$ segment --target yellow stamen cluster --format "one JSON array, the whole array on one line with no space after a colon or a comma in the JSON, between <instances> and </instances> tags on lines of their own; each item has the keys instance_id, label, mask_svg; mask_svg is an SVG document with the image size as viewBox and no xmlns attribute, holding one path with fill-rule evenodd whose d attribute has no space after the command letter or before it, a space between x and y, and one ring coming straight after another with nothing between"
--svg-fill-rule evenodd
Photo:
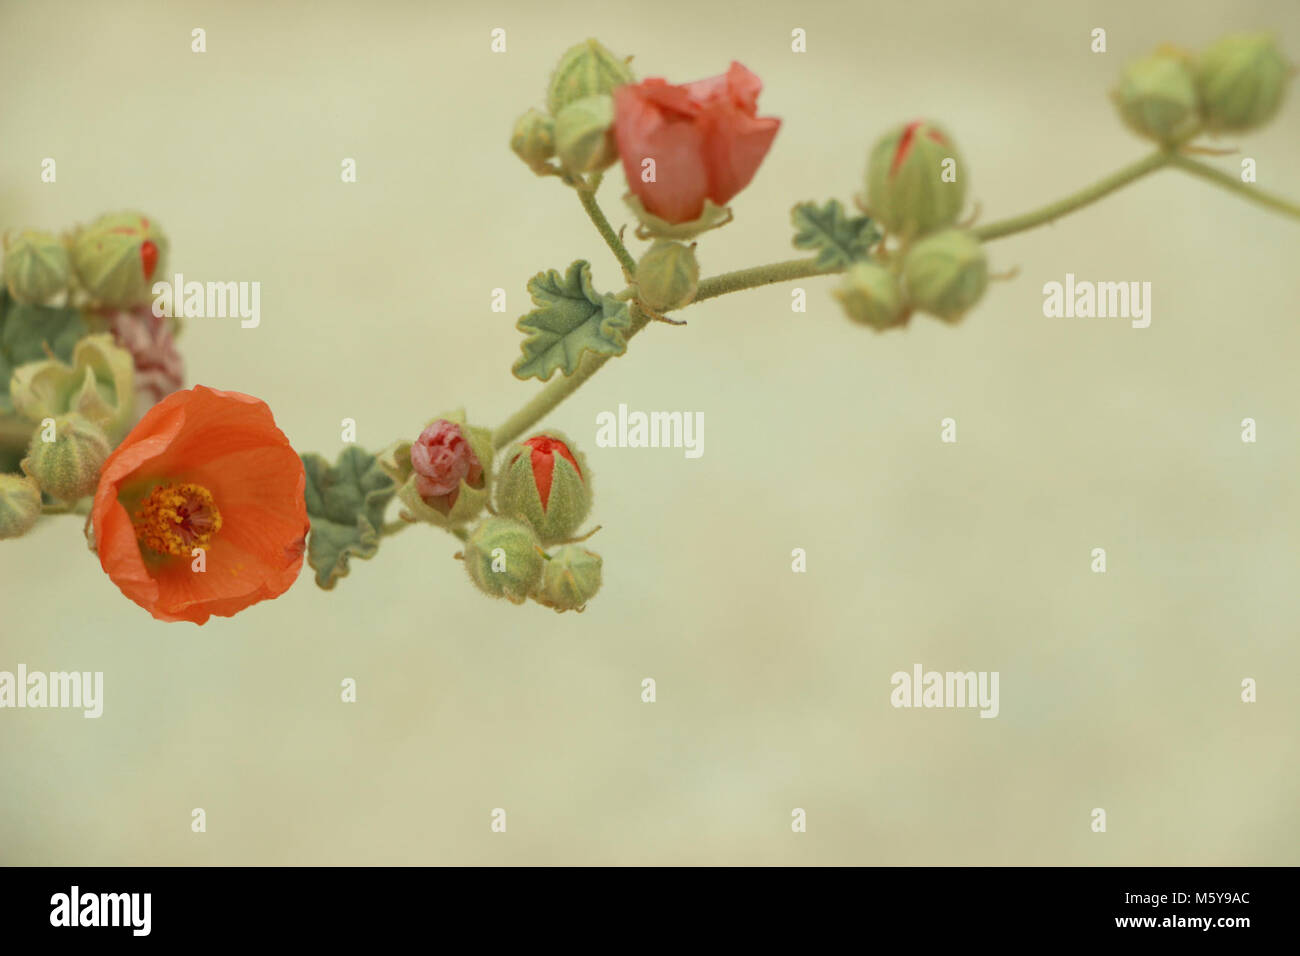
<instances>
[{"instance_id":1,"label":"yellow stamen cluster","mask_svg":"<svg viewBox=\"0 0 1300 956\"><path fill-rule=\"evenodd\" d=\"M189 556L194 548L205 548L213 535L220 531L222 524L221 516L208 489L195 483L171 483L157 486L143 501L133 517L133 524L138 540L142 546L156 553L177 556Z\"/></svg>"}]
</instances>

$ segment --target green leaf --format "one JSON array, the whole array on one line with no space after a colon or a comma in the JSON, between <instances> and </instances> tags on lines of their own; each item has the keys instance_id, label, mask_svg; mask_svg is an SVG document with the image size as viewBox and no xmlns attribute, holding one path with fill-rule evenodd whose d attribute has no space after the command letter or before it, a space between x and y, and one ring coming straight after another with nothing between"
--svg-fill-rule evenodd
<instances>
[{"instance_id":1,"label":"green leaf","mask_svg":"<svg viewBox=\"0 0 1300 956\"><path fill-rule=\"evenodd\" d=\"M555 270L539 273L527 284L533 303L538 307L517 321L518 330L529 333L521 348L522 354L513 367L514 376L523 379L534 377L546 382L559 368L567 377L575 372L583 355L588 352L614 356L622 355L626 349L626 335L632 322L627 304L611 295L597 293L592 286L589 263L583 259L571 264L564 278Z\"/></svg>"},{"instance_id":2,"label":"green leaf","mask_svg":"<svg viewBox=\"0 0 1300 956\"><path fill-rule=\"evenodd\" d=\"M0 415L14 411L9 396L9 385L13 369L22 364L47 359L46 346L61 360L70 361L73 349L77 341L88 333L89 329L80 311L74 308L57 308L17 304L0 286Z\"/></svg>"},{"instance_id":3,"label":"green leaf","mask_svg":"<svg viewBox=\"0 0 1300 956\"><path fill-rule=\"evenodd\" d=\"M308 544L308 563L316 572L316 582L322 589L332 589L339 578L347 575L349 558L369 559L378 551L385 507L396 491L395 484L380 467L376 457L355 446L350 446L341 452L334 467L318 454L302 454L306 477L305 496L312 529Z\"/></svg>"},{"instance_id":4,"label":"green leaf","mask_svg":"<svg viewBox=\"0 0 1300 956\"><path fill-rule=\"evenodd\" d=\"M797 249L817 250L816 262L822 269L845 268L854 262L868 259L870 248L880 239L880 234L868 216L848 217L839 201L833 199L820 206L813 202L798 203L791 211L791 220L797 231L792 243Z\"/></svg>"}]
</instances>

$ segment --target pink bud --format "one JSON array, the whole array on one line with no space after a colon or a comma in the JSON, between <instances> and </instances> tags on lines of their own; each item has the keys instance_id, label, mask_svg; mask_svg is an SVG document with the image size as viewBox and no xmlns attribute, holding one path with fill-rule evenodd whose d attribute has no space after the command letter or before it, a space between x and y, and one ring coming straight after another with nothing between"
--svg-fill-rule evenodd
<instances>
[{"instance_id":1,"label":"pink bud","mask_svg":"<svg viewBox=\"0 0 1300 956\"><path fill-rule=\"evenodd\" d=\"M456 503L462 480L475 487L482 481L482 467L458 425L445 419L440 419L427 426L411 448L411 461L416 477L416 488L422 499L431 505L438 503L450 508Z\"/></svg>"}]
</instances>

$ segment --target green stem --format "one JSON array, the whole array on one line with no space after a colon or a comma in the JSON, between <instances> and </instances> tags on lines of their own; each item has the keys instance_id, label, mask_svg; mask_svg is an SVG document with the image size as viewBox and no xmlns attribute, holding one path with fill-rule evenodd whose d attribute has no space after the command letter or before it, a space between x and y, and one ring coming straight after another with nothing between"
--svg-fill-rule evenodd
<instances>
[{"instance_id":1,"label":"green stem","mask_svg":"<svg viewBox=\"0 0 1300 956\"><path fill-rule=\"evenodd\" d=\"M608 220L596 199L596 190L599 185L600 178L596 178L587 186L579 185L577 191L583 208L610 249L618 259L628 281L635 275L636 263Z\"/></svg>"},{"instance_id":2,"label":"green stem","mask_svg":"<svg viewBox=\"0 0 1300 956\"><path fill-rule=\"evenodd\" d=\"M827 268L818 266L814 258L805 258L784 261L722 274L702 281L699 285L697 293L691 304L707 300L721 295L780 282L842 272L840 267Z\"/></svg>"},{"instance_id":3,"label":"green stem","mask_svg":"<svg viewBox=\"0 0 1300 956\"><path fill-rule=\"evenodd\" d=\"M1300 204L1272 194L1251 184L1243 182L1237 177L1227 174L1205 164L1182 155L1174 155L1171 161L1173 166L1197 176L1265 207L1295 218L1300 218Z\"/></svg>"},{"instance_id":4,"label":"green stem","mask_svg":"<svg viewBox=\"0 0 1300 956\"><path fill-rule=\"evenodd\" d=\"M1123 168L1091 185L1049 205L1019 216L991 223L973 230L975 236L983 241L1001 238L1048 223L1064 215L1095 202L1124 186L1179 159L1177 154L1164 150L1159 150L1144 158Z\"/></svg>"},{"instance_id":5,"label":"green stem","mask_svg":"<svg viewBox=\"0 0 1300 956\"><path fill-rule=\"evenodd\" d=\"M612 356L588 352L582 358L575 373L570 376L562 376L549 382L530 400L493 432L493 447L498 450L509 444L542 419L597 372ZM628 340L641 331L651 320L638 311L626 336Z\"/></svg>"},{"instance_id":6,"label":"green stem","mask_svg":"<svg viewBox=\"0 0 1300 956\"><path fill-rule=\"evenodd\" d=\"M494 448L500 449L516 439L552 411L604 366L613 356L588 353L583 357L575 374L551 381L495 431L493 436ZM692 304L725 294L790 280L828 274L843 270L822 268L811 258L786 261L725 273L702 281ZM626 337L630 339L649 324L650 318L637 311Z\"/></svg>"}]
</instances>

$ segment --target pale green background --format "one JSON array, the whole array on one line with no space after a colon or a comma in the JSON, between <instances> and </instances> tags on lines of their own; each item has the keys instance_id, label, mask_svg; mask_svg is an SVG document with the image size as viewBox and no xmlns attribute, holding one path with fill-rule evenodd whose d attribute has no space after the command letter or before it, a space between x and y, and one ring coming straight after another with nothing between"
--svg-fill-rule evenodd
<instances>
[{"instance_id":1,"label":"pale green background","mask_svg":"<svg viewBox=\"0 0 1300 956\"><path fill-rule=\"evenodd\" d=\"M69 711L0 711L0 861L11 863L1297 864L1298 473L1296 261L1300 226L1176 172L1164 172L1056 225L990 245L994 269L1021 268L956 329L919 316L905 333L876 336L840 316L827 279L807 280L808 313L791 313L789 283L691 308L686 328L655 326L548 420L585 448L595 475L606 588L582 617L488 601L473 590L440 532L411 530L324 594L306 571L290 594L202 628L156 622L118 593L81 542L78 518L49 519L29 540L0 547L0 668L104 670L105 715L96 722ZM357 419L361 444L377 448L458 403L495 425L538 388L510 377L529 275L589 256L599 287L622 287L615 265L565 188L531 176L505 146L514 117L541 101L548 71L565 47L590 34L631 55L638 73L690 81L742 61L765 80L760 109L785 123L755 182L734 203L737 224L700 242L705 274L791 257L791 203L855 193L869 144L892 123L925 114L944 121L963 148L985 222L1045 203L1144 153L1105 98L1124 60L1166 40L1196 47L1233 28L1275 27L1300 59L1300 6L1287 3L523 3L508 4L12 3L0 7L0 198L3 226L62 228L112 209L139 207L162 222L188 278L261 282L262 328L195 319L183 341L191 381L264 397L298 449L337 453L343 417ZM889 675L912 667L1001 671L1001 716L891 709ZM705 455L595 448L595 414L618 406L705 412ZM1154 322L1043 318L1041 286L1065 276L1153 283ZM1300 103L1294 98L1266 132L1224 141L1258 160L1260 186L1300 197ZM601 196L620 225L622 176L614 171ZM1110 572L1089 573L1090 549L1108 548ZM508 54L489 54L489 30L507 28ZM959 444L940 444L939 421L957 418ZM340 183L342 157L358 159L360 183ZM1259 680L1259 703L1239 702L1242 677ZM1109 30L1109 53L1088 51L1094 26ZM359 681L359 703L338 702L343 677ZM57 158L58 184L38 182L44 156ZM492 808L508 809L508 834L489 832ZM1090 809L1108 810L1109 833L1090 832ZM489 311L493 288L508 289L509 314ZM790 573L793 547L808 549L808 574ZM808 833L790 833L791 808L808 810ZM1258 444L1239 441L1244 416L1259 421ZM640 703L642 678L658 680L658 704ZM190 832L191 808L207 809L208 833ZM194 26L207 29L208 53L189 52ZM808 53L789 51L792 28L808 31Z\"/></svg>"}]
</instances>

